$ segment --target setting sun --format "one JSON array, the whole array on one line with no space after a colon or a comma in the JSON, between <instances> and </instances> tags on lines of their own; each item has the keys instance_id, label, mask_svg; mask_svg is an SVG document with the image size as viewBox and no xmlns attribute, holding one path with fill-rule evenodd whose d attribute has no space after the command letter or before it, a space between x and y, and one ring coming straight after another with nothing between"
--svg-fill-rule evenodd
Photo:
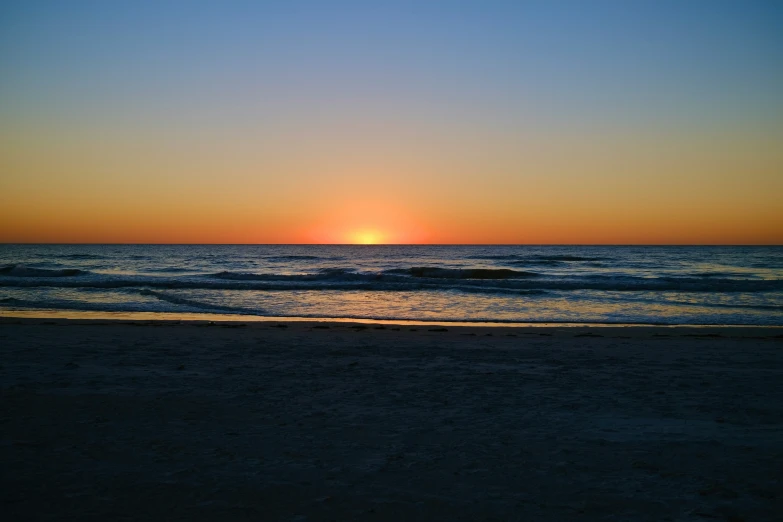
<instances>
[{"instance_id":1,"label":"setting sun","mask_svg":"<svg viewBox=\"0 0 783 522\"><path fill-rule=\"evenodd\" d=\"M308 242L316 244L346 244L365 245L388 244L419 244L427 242L430 237L427 224L420 213L412 211L396 200L388 201L373 197L358 201L341 201L325 208L322 215L315 216L312 223L302 227L297 234L302 238L299 242Z\"/></svg>"},{"instance_id":2,"label":"setting sun","mask_svg":"<svg viewBox=\"0 0 783 522\"><path fill-rule=\"evenodd\" d=\"M350 243L357 244L369 245L378 244L383 242L383 236L379 232L372 230L363 230L352 233L350 237Z\"/></svg>"}]
</instances>

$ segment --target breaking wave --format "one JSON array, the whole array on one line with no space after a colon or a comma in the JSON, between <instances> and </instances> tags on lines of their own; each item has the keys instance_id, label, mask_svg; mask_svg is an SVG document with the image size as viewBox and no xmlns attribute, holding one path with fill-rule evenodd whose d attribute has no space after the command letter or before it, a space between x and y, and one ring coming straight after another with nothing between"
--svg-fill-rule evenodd
<instances>
[{"instance_id":1,"label":"breaking wave","mask_svg":"<svg viewBox=\"0 0 783 522\"><path fill-rule=\"evenodd\" d=\"M273 262L286 262L290 261L311 260L321 260L326 258L318 256L310 255L279 255L275 256L268 256L264 257L265 260ZM333 257L328 259L334 259Z\"/></svg>"},{"instance_id":2,"label":"breaking wave","mask_svg":"<svg viewBox=\"0 0 783 522\"><path fill-rule=\"evenodd\" d=\"M348 268L327 268L310 273L296 274L267 273L263 274L224 271L208 275L120 275L100 274L74 269L49 270L11 265L0 268L0 287L117 288L249 290L361 290L396 291L437 290L448 291L469 288L471 292L502 293L541 291L601 290L606 291L745 292L783 291L783 279L747 279L705 276L653 277L595 275L575 276L546 276L533 272L505 269L417 267L370 272L358 272Z\"/></svg>"},{"instance_id":3,"label":"breaking wave","mask_svg":"<svg viewBox=\"0 0 783 522\"><path fill-rule=\"evenodd\" d=\"M367 276L363 274L359 274L348 268L323 268L314 273L304 274L277 274L271 273L260 274L224 271L210 275L217 279L233 281L279 281L330 280L342 278L343 279L365 279Z\"/></svg>"},{"instance_id":4,"label":"breaking wave","mask_svg":"<svg viewBox=\"0 0 783 522\"><path fill-rule=\"evenodd\" d=\"M106 256L94 254L80 254L67 254L57 257L61 257L65 259L86 260L95 260L106 259Z\"/></svg>"},{"instance_id":5,"label":"breaking wave","mask_svg":"<svg viewBox=\"0 0 783 522\"><path fill-rule=\"evenodd\" d=\"M13 264L0 267L0 276L32 278L39 278L46 277L50 278L63 277L71 277L85 274L88 272L78 269L58 269L54 270L28 267L20 264Z\"/></svg>"},{"instance_id":6,"label":"breaking wave","mask_svg":"<svg viewBox=\"0 0 783 522\"><path fill-rule=\"evenodd\" d=\"M535 277L539 274L508 269L459 268L419 267L413 267L406 269L393 269L385 272L389 274L404 274L419 278L450 279L518 279Z\"/></svg>"},{"instance_id":7,"label":"breaking wave","mask_svg":"<svg viewBox=\"0 0 783 522\"><path fill-rule=\"evenodd\" d=\"M601 257L596 257L565 255L529 255L510 254L506 255L478 255L471 257L474 259L508 261L528 262L533 264L551 262L570 262L593 261L602 261L607 258Z\"/></svg>"},{"instance_id":8,"label":"breaking wave","mask_svg":"<svg viewBox=\"0 0 783 522\"><path fill-rule=\"evenodd\" d=\"M261 309L250 309L246 308L229 306L203 302L163 293L150 290L141 290L140 294L146 296L154 297L160 300L174 304L188 307L214 311L219 311L225 313L258 314L266 313Z\"/></svg>"}]
</instances>

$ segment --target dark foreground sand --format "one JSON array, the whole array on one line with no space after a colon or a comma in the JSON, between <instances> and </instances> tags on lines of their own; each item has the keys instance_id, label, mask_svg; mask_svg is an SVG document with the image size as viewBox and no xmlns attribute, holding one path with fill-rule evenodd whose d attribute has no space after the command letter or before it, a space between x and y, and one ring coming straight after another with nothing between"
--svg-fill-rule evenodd
<instances>
[{"instance_id":1,"label":"dark foreground sand","mask_svg":"<svg viewBox=\"0 0 783 522\"><path fill-rule=\"evenodd\" d=\"M3 520L531 520L783 521L783 344L782 329L553 328L463 328L368 326L337 324L165 324L0 319L0 510Z\"/></svg>"}]
</instances>

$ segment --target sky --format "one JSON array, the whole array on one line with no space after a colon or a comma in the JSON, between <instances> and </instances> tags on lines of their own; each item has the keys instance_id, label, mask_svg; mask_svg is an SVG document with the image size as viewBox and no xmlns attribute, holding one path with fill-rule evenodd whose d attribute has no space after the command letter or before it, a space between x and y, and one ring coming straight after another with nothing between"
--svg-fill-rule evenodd
<instances>
[{"instance_id":1,"label":"sky","mask_svg":"<svg viewBox=\"0 0 783 522\"><path fill-rule=\"evenodd\" d=\"M783 244L783 2L750 0L566 1L237 1L4 1L0 5L0 242L179 243L694 244Z\"/></svg>"}]
</instances>

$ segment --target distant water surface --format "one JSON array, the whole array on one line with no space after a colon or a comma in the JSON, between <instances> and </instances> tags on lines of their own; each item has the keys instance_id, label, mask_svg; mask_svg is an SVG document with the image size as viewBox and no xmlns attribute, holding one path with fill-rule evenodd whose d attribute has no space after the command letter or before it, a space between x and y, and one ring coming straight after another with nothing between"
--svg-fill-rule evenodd
<instances>
[{"instance_id":1,"label":"distant water surface","mask_svg":"<svg viewBox=\"0 0 783 522\"><path fill-rule=\"evenodd\" d=\"M134 245L0 245L0 314L11 310L188 313L212 313L261 316L479 322L615 323L783 325L783 247L496 246Z\"/></svg>"}]
</instances>

